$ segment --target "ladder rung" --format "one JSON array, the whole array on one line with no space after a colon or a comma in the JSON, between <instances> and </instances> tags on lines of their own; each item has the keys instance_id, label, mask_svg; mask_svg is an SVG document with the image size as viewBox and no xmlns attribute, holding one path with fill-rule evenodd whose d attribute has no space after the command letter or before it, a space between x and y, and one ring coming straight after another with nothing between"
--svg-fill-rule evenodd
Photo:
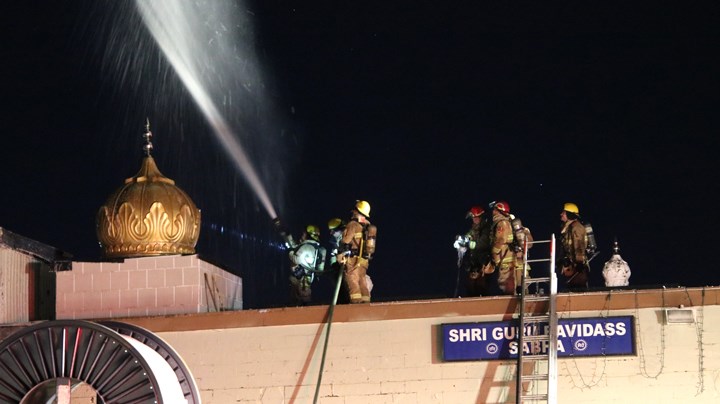
<instances>
[{"instance_id":1,"label":"ladder rung","mask_svg":"<svg viewBox=\"0 0 720 404\"><path fill-rule=\"evenodd\" d=\"M548 262L552 260L548 258L546 259L529 259L526 261L527 263L538 262Z\"/></svg>"},{"instance_id":2,"label":"ladder rung","mask_svg":"<svg viewBox=\"0 0 720 404\"><path fill-rule=\"evenodd\" d=\"M531 394L527 395L521 395L521 398L525 400L546 400L548 399L548 395L546 394Z\"/></svg>"},{"instance_id":3,"label":"ladder rung","mask_svg":"<svg viewBox=\"0 0 720 404\"><path fill-rule=\"evenodd\" d=\"M525 280L525 284L532 284L542 282L548 282L550 281L550 277L545 277L527 278L526 276Z\"/></svg>"},{"instance_id":4,"label":"ladder rung","mask_svg":"<svg viewBox=\"0 0 720 404\"><path fill-rule=\"evenodd\" d=\"M548 334L538 335L542 328L552 327L557 324L558 318L555 306L556 294L555 289L557 280L552 272L554 268L556 238L554 233L550 240L535 241L531 244L550 243L550 258L529 259L527 253L523 258L523 276L519 286L523 288L517 297L518 311L514 316L522 329L518 340L524 344L523 349L518 353L516 379L516 395L518 403L530 403L534 402L549 403L550 398L557 387L557 369L553 366L557 357L557 352L553 349L548 349L553 342ZM549 263L550 271L538 272L534 269L531 273L529 263L539 263L543 266ZM528 389L529 383L536 387ZM528 335L524 335L524 331L530 331ZM524 348L528 349L526 354Z\"/></svg>"},{"instance_id":5,"label":"ladder rung","mask_svg":"<svg viewBox=\"0 0 720 404\"><path fill-rule=\"evenodd\" d=\"M540 244L549 243L553 240L549 239L547 240L534 240L531 242L528 243L530 244Z\"/></svg>"},{"instance_id":6,"label":"ladder rung","mask_svg":"<svg viewBox=\"0 0 720 404\"><path fill-rule=\"evenodd\" d=\"M545 373L546 374L539 374L523 375L521 376L521 380L527 381L542 380L548 380L549 378L549 374Z\"/></svg>"},{"instance_id":7,"label":"ladder rung","mask_svg":"<svg viewBox=\"0 0 720 404\"><path fill-rule=\"evenodd\" d=\"M550 299L549 295L527 295L522 298L522 299L527 302L549 301Z\"/></svg>"},{"instance_id":8,"label":"ladder rung","mask_svg":"<svg viewBox=\"0 0 720 404\"><path fill-rule=\"evenodd\" d=\"M546 354L538 354L536 355L523 355L523 360L532 361L548 360L550 355Z\"/></svg>"},{"instance_id":9,"label":"ladder rung","mask_svg":"<svg viewBox=\"0 0 720 404\"><path fill-rule=\"evenodd\" d=\"M524 342L541 341L549 341L549 335L531 335L529 336L523 336L523 340Z\"/></svg>"},{"instance_id":10,"label":"ladder rung","mask_svg":"<svg viewBox=\"0 0 720 404\"><path fill-rule=\"evenodd\" d=\"M531 315L529 316L527 315L523 317L523 321L526 322L537 322L548 321L550 320L550 316L551 315L548 314L544 315Z\"/></svg>"}]
</instances>

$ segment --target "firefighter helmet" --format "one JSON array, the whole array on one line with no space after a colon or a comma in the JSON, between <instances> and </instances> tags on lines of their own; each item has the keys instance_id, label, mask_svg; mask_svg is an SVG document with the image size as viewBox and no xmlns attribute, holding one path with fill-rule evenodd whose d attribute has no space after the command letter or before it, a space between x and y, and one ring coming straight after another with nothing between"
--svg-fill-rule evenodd
<instances>
[{"instance_id":1,"label":"firefighter helmet","mask_svg":"<svg viewBox=\"0 0 720 404\"><path fill-rule=\"evenodd\" d=\"M328 221L328 229L332 231L339 227L342 223L342 220L339 218L334 218Z\"/></svg>"},{"instance_id":2,"label":"firefighter helmet","mask_svg":"<svg viewBox=\"0 0 720 404\"><path fill-rule=\"evenodd\" d=\"M355 210L357 211L364 216L369 218L370 216L370 209L371 209L370 205L367 201L357 200L355 206Z\"/></svg>"},{"instance_id":3,"label":"firefighter helmet","mask_svg":"<svg viewBox=\"0 0 720 404\"><path fill-rule=\"evenodd\" d=\"M473 206L468 213L467 212L466 218L470 218L479 217L484 213L484 209L482 207L478 206Z\"/></svg>"},{"instance_id":4,"label":"firefighter helmet","mask_svg":"<svg viewBox=\"0 0 720 404\"><path fill-rule=\"evenodd\" d=\"M579 209L577 205L573 203L565 203L563 209L565 211L579 215Z\"/></svg>"},{"instance_id":5,"label":"firefighter helmet","mask_svg":"<svg viewBox=\"0 0 720 404\"><path fill-rule=\"evenodd\" d=\"M508 203L503 201L499 201L501 202L497 202L494 204L494 208L502 212L507 215L510 214L510 208Z\"/></svg>"},{"instance_id":6,"label":"firefighter helmet","mask_svg":"<svg viewBox=\"0 0 720 404\"><path fill-rule=\"evenodd\" d=\"M320 231L318 227L314 225L309 225L306 227L306 231L309 236L316 241L319 240Z\"/></svg>"}]
</instances>

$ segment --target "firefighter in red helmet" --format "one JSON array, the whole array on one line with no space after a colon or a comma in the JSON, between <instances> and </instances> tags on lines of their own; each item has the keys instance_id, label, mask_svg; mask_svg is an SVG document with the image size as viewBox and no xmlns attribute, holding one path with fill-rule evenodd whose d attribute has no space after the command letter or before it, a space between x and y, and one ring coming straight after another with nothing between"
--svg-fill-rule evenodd
<instances>
[{"instance_id":1,"label":"firefighter in red helmet","mask_svg":"<svg viewBox=\"0 0 720 404\"><path fill-rule=\"evenodd\" d=\"M377 228L369 222L370 204L366 201L358 200L351 212L351 219L345 227L340 243L337 259L341 263L344 273L344 283L347 289L351 303L369 303L371 299L370 293L371 285L367 276L367 271L375 250Z\"/></svg>"},{"instance_id":2,"label":"firefighter in red helmet","mask_svg":"<svg viewBox=\"0 0 720 404\"><path fill-rule=\"evenodd\" d=\"M496 273L497 279L497 285L501 294L515 294L515 273L516 259L513 244L514 240L513 231L511 224L510 210L509 203L502 201L491 203L492 213L492 220L490 262L484 267L483 271L487 274L492 274Z\"/></svg>"}]
</instances>

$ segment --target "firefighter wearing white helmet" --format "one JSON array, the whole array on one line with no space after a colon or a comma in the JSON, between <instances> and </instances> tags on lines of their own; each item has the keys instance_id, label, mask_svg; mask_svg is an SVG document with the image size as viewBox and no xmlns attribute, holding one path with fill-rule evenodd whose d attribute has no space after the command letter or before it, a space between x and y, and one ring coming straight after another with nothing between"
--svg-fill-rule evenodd
<instances>
[{"instance_id":1,"label":"firefighter wearing white helmet","mask_svg":"<svg viewBox=\"0 0 720 404\"><path fill-rule=\"evenodd\" d=\"M292 266L290 278L291 290L291 298L293 303L299 305L304 305L310 303L312 298L312 291L311 287L316 273L323 273L325 262L326 249L319 244L320 232L318 227L314 225L308 225L297 246L292 246L289 253L289 257L293 266Z\"/></svg>"},{"instance_id":2,"label":"firefighter wearing white helmet","mask_svg":"<svg viewBox=\"0 0 720 404\"><path fill-rule=\"evenodd\" d=\"M369 265L375 251L377 228L370 223L370 204L366 201L358 200L351 212L351 218L345 227L340 242L338 260L341 264L344 272L344 283L348 292L350 303L368 303L371 299L370 291L371 285L367 272Z\"/></svg>"},{"instance_id":3,"label":"firefighter wearing white helmet","mask_svg":"<svg viewBox=\"0 0 720 404\"><path fill-rule=\"evenodd\" d=\"M559 254L559 264L567 289L577 289L581 290L587 288L588 284L589 270L588 260L586 255L587 241L587 235L585 227L579 220L580 214L578 206L574 203L565 203L560 214L560 218L562 223L560 240L562 248L562 254Z\"/></svg>"}]
</instances>

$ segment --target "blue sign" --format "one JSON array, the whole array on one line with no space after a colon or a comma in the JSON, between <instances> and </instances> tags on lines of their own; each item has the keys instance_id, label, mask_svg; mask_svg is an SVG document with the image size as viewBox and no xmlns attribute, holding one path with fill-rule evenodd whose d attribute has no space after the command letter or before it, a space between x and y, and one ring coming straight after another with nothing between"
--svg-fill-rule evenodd
<instances>
[{"instance_id":1,"label":"blue sign","mask_svg":"<svg viewBox=\"0 0 720 404\"><path fill-rule=\"evenodd\" d=\"M582 318L562 319L558 321L557 357L587 356L635 355L635 338L633 316L620 316L603 318ZM517 358L519 348L517 320L509 321L473 323L442 324L443 360L448 361L513 359ZM523 355L549 354L549 341L524 341ZM549 335L549 324L540 322L526 325L523 336Z\"/></svg>"}]
</instances>

